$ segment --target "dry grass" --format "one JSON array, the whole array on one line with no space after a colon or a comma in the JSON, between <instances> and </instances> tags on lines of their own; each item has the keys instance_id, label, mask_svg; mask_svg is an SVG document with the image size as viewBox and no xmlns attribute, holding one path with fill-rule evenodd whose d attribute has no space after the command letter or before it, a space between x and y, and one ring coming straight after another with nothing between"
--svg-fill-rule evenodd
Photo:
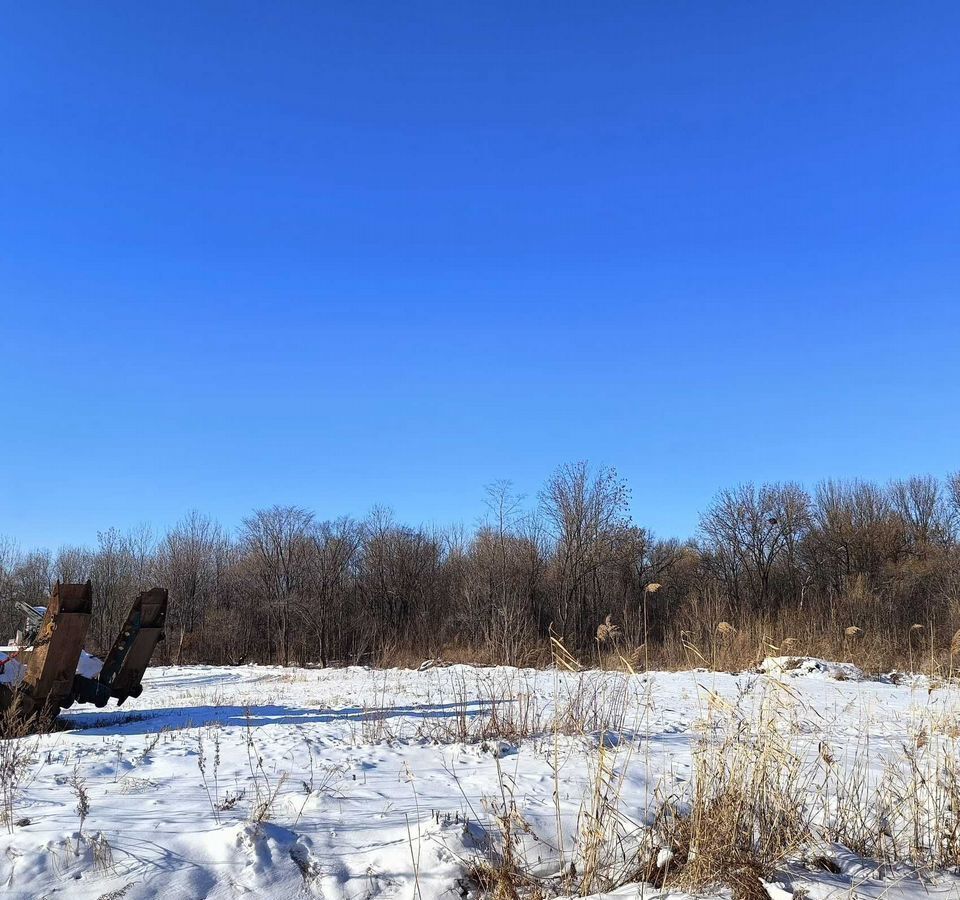
<instances>
[{"instance_id":1,"label":"dry grass","mask_svg":"<svg viewBox=\"0 0 960 900\"><path fill-rule=\"evenodd\" d=\"M809 608L786 607L775 610L734 613L725 602L678 608L664 627L646 629L604 618L597 626L590 644L576 651L593 666L605 669L625 668L624 660L634 669L674 671L702 667L731 672L749 669L767 655L805 655L851 662L868 673L917 672L949 678L960 674L960 634L955 616L951 621L932 620L900 624L884 605L858 606L855 596ZM494 648L456 644L444 646L437 656L444 664L503 665L508 661ZM550 640L530 641L514 663L519 667L546 668L556 664L554 648ZM423 655L393 647L375 659L376 665L417 669L424 661ZM644 592L644 600L655 595Z\"/></svg>"},{"instance_id":2,"label":"dry grass","mask_svg":"<svg viewBox=\"0 0 960 900\"><path fill-rule=\"evenodd\" d=\"M641 764L642 742L599 739L572 843L565 846L559 827L555 850L559 865L546 877L523 857L522 846L530 843L530 829L509 778L501 776L500 794L489 806L490 837L485 857L474 868L474 877L487 896L515 900L608 891L637 880L698 894L727 887L735 900L769 900L763 884L788 862L797 864L807 859L830 865L828 846L839 844L884 863L909 865L923 871L960 869L960 713L928 711L918 723L913 739L897 753L885 757L880 768L866 741L837 752L821 739L823 732L794 692L774 679L761 679L759 693L746 693L732 703L707 690L701 699L704 732L693 753L693 779L680 790L662 784L651 816L641 816L624 802L624 781L631 765ZM623 706L635 705L639 699L620 687Z\"/></svg>"},{"instance_id":3,"label":"dry grass","mask_svg":"<svg viewBox=\"0 0 960 900\"><path fill-rule=\"evenodd\" d=\"M472 869L474 880L491 898L532 898L606 891L636 879L695 892L726 886L738 900L767 900L762 882L787 862L810 858L831 841L880 860L931 869L960 866L960 755L960 715L931 714L909 747L886 762L882 777L877 777L866 745L839 753L812 735L822 734L787 687L765 678L762 695L752 708L734 706L708 691L700 700L706 716L704 735L694 751L694 777L684 792L661 795L652 820L624 806L623 781L638 751L635 711L644 704L636 680L629 677L643 655L636 651L618 657L625 674L609 671L618 656L612 653L603 657L604 672L588 672L558 638L551 645L555 679L551 701L535 695L519 674L510 682L491 675L481 693L487 703L476 708L476 688L454 682L458 713L431 733L435 739L467 742L500 737L514 742L531 736L592 736L596 748L589 788L585 793L572 843L565 844L558 817L555 873L545 877L525 860L521 847L533 837L508 777L501 776L500 795L487 803L490 838L484 856ZM749 651L753 630L715 625L703 652L687 634L683 645L688 664L702 665L708 656L728 660L730 653L785 653L806 647L804 641L789 634L778 645L766 638ZM559 795L561 765L553 766ZM838 629L838 643L852 639Z\"/></svg>"},{"instance_id":4,"label":"dry grass","mask_svg":"<svg viewBox=\"0 0 960 900\"><path fill-rule=\"evenodd\" d=\"M657 858L648 857L643 871L660 882L696 892L709 888L729 887L735 900L768 900L761 882L813 840L810 816L806 801L814 775L791 748L780 726L789 716L778 693L764 699L756 727L750 727L737 711L719 710L734 726L705 736L694 751L694 782L687 795L667 798L659 812L654 830Z\"/></svg>"},{"instance_id":5,"label":"dry grass","mask_svg":"<svg viewBox=\"0 0 960 900\"><path fill-rule=\"evenodd\" d=\"M28 783L35 777L30 775L31 765L36 757L39 745L38 733L44 723L35 716L26 717L21 714L20 697L15 694L12 704L0 715L0 821L11 833L14 827L16 805Z\"/></svg>"},{"instance_id":6,"label":"dry grass","mask_svg":"<svg viewBox=\"0 0 960 900\"><path fill-rule=\"evenodd\" d=\"M784 608L775 614L758 614L739 619L727 619L721 614L702 618L678 619L676 628L666 632L662 641L649 643L645 655L652 670L674 671L701 667L733 672L748 670L769 655L807 655L829 660L843 660L853 663L868 673L916 672L948 678L960 674L960 637L953 641L952 652L950 634L934 623L924 623L921 630L907 626L901 629L880 617L851 626L843 621L846 611L842 607L832 615Z\"/></svg>"},{"instance_id":7,"label":"dry grass","mask_svg":"<svg viewBox=\"0 0 960 900\"><path fill-rule=\"evenodd\" d=\"M787 609L772 615L758 615L740 619L708 618L680 619L658 639L633 643L631 635L613 622L613 638L602 621L597 632L607 635L583 653L593 667L607 670L627 667L624 661L637 670L676 671L701 667L732 672L748 670L768 655L804 655L851 662L868 673L917 672L949 678L960 674L960 636L929 623L918 628L908 625L901 628L881 620L853 626L827 620L819 614ZM452 645L444 648L438 658L445 664L465 664L483 667L504 665L506 661L493 650ZM556 664L550 642L539 642L526 647L518 667L544 669ZM409 651L391 654L377 663L402 668L419 668L425 659ZM847 635L847 628L861 629Z\"/></svg>"}]
</instances>

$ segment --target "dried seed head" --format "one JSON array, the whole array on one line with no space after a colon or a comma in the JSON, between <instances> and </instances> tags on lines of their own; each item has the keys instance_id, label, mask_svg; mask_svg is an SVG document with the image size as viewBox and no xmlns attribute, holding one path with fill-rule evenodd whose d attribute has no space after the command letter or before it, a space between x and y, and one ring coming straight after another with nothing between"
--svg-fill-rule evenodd
<instances>
[{"instance_id":1,"label":"dried seed head","mask_svg":"<svg viewBox=\"0 0 960 900\"><path fill-rule=\"evenodd\" d=\"M960 628L954 634L950 646L950 650L951 656L960 655Z\"/></svg>"},{"instance_id":2,"label":"dried seed head","mask_svg":"<svg viewBox=\"0 0 960 900\"><path fill-rule=\"evenodd\" d=\"M621 635L621 630L619 626L613 623L610 615L608 615L603 622L598 626L596 635L597 639L601 644L609 640L616 640Z\"/></svg>"}]
</instances>

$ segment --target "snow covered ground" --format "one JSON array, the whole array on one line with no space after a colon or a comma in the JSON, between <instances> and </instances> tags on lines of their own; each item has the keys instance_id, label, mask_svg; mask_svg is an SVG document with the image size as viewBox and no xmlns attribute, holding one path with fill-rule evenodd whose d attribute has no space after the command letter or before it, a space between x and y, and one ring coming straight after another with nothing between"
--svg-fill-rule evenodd
<instances>
[{"instance_id":1,"label":"snow covered ground","mask_svg":"<svg viewBox=\"0 0 960 900\"><path fill-rule=\"evenodd\" d=\"M546 876L580 864L601 755L607 784L616 783L620 815L616 827L621 849L630 845L663 796L689 788L694 745L712 730L735 724L747 734L777 704L787 738L800 756L828 756L842 766L847 754L866 754L873 776L899 764L907 746L957 739L960 691L915 677L904 681L862 680L852 667L771 665L767 674L667 673L633 676L454 666L415 671L355 668L316 670L270 667L164 667L148 670L143 695L118 709L73 708L62 714L69 730L7 743L0 765L16 750L30 755L12 800L12 824L0 828L0 894L13 898L211 898L457 898L477 895L466 873L485 848L491 816L516 806L518 854L531 873ZM776 874L767 889L773 900L863 897L890 900L960 898L960 877L880 865L838 845L823 846L831 871L798 859ZM614 889L610 897L660 897L657 887L634 883Z\"/></svg>"}]
</instances>

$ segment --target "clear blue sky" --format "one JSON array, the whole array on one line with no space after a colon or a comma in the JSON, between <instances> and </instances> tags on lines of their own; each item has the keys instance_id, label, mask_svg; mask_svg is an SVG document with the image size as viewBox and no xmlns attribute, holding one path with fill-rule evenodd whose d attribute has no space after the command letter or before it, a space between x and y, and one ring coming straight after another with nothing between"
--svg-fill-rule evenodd
<instances>
[{"instance_id":1,"label":"clear blue sky","mask_svg":"<svg viewBox=\"0 0 960 900\"><path fill-rule=\"evenodd\" d=\"M0 44L0 422L0 530L29 545L95 540L96 529L148 521L161 528L195 506L233 526L255 505L297 501L326 517L387 503L408 522L473 522L482 510L482 485L506 477L532 497L556 464L581 458L615 464L632 485L634 516L661 534L688 535L716 489L745 481L946 472L960 467L960 12L957 3L216 3L4 3Z\"/></svg>"}]
</instances>

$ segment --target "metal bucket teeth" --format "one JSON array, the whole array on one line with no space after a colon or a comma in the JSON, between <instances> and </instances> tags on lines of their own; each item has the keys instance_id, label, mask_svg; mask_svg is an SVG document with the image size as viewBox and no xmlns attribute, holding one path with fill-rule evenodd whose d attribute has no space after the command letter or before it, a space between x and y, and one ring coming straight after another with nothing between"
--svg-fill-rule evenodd
<instances>
[{"instance_id":1,"label":"metal bucket teeth","mask_svg":"<svg viewBox=\"0 0 960 900\"><path fill-rule=\"evenodd\" d=\"M97 679L99 683L108 689L110 695L122 702L129 696L139 696L141 689L141 680L157 643L162 640L169 592L163 588L154 588L140 594L134 603Z\"/></svg>"}]
</instances>

